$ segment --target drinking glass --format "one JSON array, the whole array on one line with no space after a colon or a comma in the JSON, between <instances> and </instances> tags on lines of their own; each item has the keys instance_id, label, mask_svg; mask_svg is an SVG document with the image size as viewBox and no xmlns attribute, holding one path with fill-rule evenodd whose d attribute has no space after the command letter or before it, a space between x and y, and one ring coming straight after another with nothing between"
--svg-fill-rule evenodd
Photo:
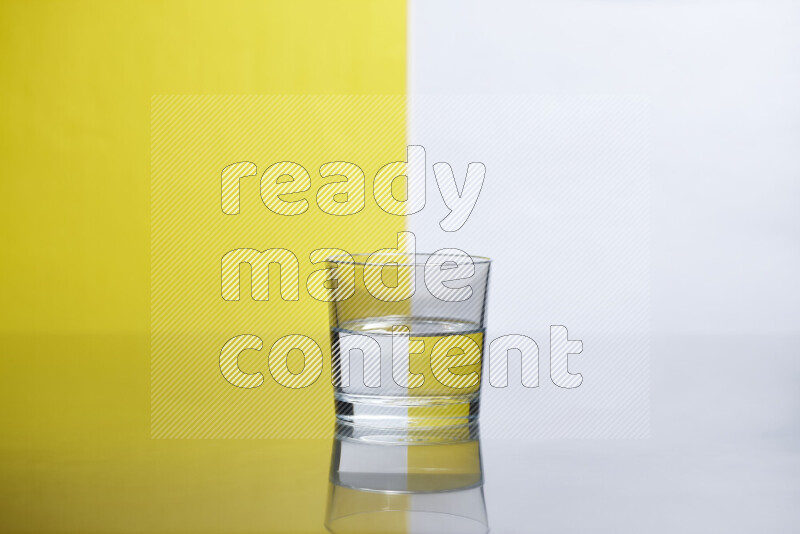
<instances>
[{"instance_id":1,"label":"drinking glass","mask_svg":"<svg viewBox=\"0 0 800 534\"><path fill-rule=\"evenodd\" d=\"M346 423L384 428L442 428L469 424L478 418L490 263L488 258L471 256L457 249L444 249L432 254L382 252L330 257L334 298L330 305L330 324L335 405L337 418Z\"/></svg>"}]
</instances>

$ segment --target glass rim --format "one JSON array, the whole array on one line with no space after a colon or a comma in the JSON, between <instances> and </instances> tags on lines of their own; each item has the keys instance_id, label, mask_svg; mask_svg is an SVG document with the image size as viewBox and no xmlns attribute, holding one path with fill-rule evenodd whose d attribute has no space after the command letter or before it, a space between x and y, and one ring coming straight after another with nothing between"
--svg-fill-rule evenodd
<instances>
[{"instance_id":1,"label":"glass rim","mask_svg":"<svg viewBox=\"0 0 800 534\"><path fill-rule=\"evenodd\" d=\"M483 265L490 264L492 260L488 257L471 255L467 253L461 254L429 253L388 253L374 252L370 253L338 254L329 256L324 260L331 263L346 265L377 266L389 265L410 266L426 266L431 258L441 258L441 261L432 265L443 265L449 263L454 263L458 265L468 265L466 261L459 263L459 259L463 260L469 258L473 265ZM394 261L370 262L368 258L377 255L383 258L414 258L409 261Z\"/></svg>"}]
</instances>

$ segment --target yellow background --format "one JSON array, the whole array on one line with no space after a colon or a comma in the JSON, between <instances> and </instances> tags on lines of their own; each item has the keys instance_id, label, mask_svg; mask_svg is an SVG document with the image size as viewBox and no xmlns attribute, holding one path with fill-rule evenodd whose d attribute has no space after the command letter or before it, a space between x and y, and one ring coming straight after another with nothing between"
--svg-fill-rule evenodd
<instances>
[{"instance_id":1,"label":"yellow background","mask_svg":"<svg viewBox=\"0 0 800 534\"><path fill-rule=\"evenodd\" d=\"M0 2L0 107L2 135L2 290L4 297L0 367L0 530L8 532L289 532L322 531L330 440L151 440L149 413L149 139L151 95L158 94L404 94L406 69L405 2L392 0L349 2L112 2L4 2Z\"/></svg>"},{"instance_id":2,"label":"yellow background","mask_svg":"<svg viewBox=\"0 0 800 534\"><path fill-rule=\"evenodd\" d=\"M342 176L322 179L318 169L330 160L356 163L369 178L385 164L405 158L405 97L386 95L299 95L181 96L154 98L152 107L151 274L152 436L160 438L332 437L333 412L328 304L310 296L307 281L312 271L330 267L325 262L311 264L311 251L333 247L353 253L396 247L398 232L404 230L405 219L385 212L375 202L371 180L365 180L366 198L362 211L346 216L323 212L315 195L322 185ZM317 344L323 355L322 374L304 388L294 389L276 383L281 351L271 351L274 342L287 336L303 335ZM285 201L304 202L308 210L289 216L271 212L260 199L259 178L273 162L293 161L310 175L310 190L281 196ZM279 248L294 256L300 269L292 269L290 262L270 267L268 277L244 263L237 276L224 275L230 287L239 279L239 300L223 300L221 293L221 259L227 252L244 249L263 251ZM219 353L226 342L241 335L257 336L263 341L261 350L242 351L237 364L247 374L261 373L265 381L257 388L237 388L222 378ZM221 170L244 159L256 164L260 173L239 179L240 212L232 215L221 212ZM288 365L296 373L320 369L309 359L306 370L299 350L289 352ZM260 286L267 277L269 300L253 300L250 288ZM298 281L297 300L282 299L282 290Z\"/></svg>"}]
</instances>

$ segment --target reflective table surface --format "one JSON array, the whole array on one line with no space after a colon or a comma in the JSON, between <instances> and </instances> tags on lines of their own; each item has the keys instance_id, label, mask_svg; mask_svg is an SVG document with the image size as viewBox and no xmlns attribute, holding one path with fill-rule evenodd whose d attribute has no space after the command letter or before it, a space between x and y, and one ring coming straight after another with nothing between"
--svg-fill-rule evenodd
<instances>
[{"instance_id":1,"label":"reflective table surface","mask_svg":"<svg viewBox=\"0 0 800 534\"><path fill-rule=\"evenodd\" d=\"M651 364L651 437L637 440L495 440L466 435L459 443L390 453L385 445L343 447L336 439L294 440L151 440L149 434L147 339L143 338L56 338L7 338L4 351L14 358L3 358L0 388L4 436L0 458L0 531L11 532L326 532L326 525L356 507L391 501L389 508L443 509L467 517L467 526L403 517L404 532L460 532L481 532L485 522L492 533L541 532L777 532L800 532L800 362L797 337L654 337ZM356 520L338 526L342 532L381 532L375 525Z\"/></svg>"}]
</instances>

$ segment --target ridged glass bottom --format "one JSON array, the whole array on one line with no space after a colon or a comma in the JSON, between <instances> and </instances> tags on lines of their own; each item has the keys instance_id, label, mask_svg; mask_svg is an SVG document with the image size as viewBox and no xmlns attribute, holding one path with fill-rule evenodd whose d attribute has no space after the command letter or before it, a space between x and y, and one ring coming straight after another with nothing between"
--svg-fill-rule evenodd
<instances>
[{"instance_id":1,"label":"ridged glass bottom","mask_svg":"<svg viewBox=\"0 0 800 534\"><path fill-rule=\"evenodd\" d=\"M391 429L395 428L436 429L444 427L458 427L472 424L478 420L480 403L478 394L462 397L376 397L353 395L336 392L335 397L335 409L337 418L343 422L355 425Z\"/></svg>"}]
</instances>

